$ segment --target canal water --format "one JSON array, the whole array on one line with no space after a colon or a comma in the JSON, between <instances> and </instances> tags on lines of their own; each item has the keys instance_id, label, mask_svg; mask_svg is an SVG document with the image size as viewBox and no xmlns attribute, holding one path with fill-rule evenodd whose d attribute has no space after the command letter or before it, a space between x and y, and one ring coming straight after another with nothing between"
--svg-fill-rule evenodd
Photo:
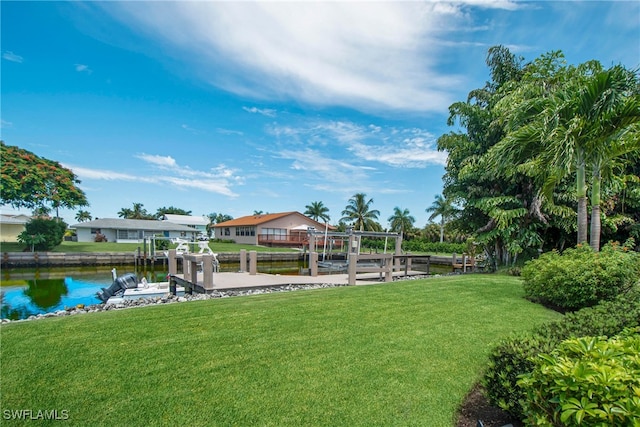
<instances>
[{"instance_id":1,"label":"canal water","mask_svg":"<svg viewBox=\"0 0 640 427\"><path fill-rule=\"evenodd\" d=\"M27 318L32 315L43 314L74 307L80 304L89 305L101 303L95 294L103 287L109 286L112 282L112 269L116 268L116 275L135 272L140 280L144 277L149 282L165 281L168 272L166 265L159 264L152 267L139 266L137 272L133 265L117 266L51 268L25 269L21 268L3 269L0 275L0 317L14 320ZM258 262L258 272L262 273L288 275L298 275L308 267L304 262L288 261ZM220 272L238 272L238 263L222 263L219 268ZM431 265L431 274L441 273L441 266ZM422 267L414 265L414 270ZM450 267L446 267L446 271L450 271Z\"/></svg>"}]
</instances>

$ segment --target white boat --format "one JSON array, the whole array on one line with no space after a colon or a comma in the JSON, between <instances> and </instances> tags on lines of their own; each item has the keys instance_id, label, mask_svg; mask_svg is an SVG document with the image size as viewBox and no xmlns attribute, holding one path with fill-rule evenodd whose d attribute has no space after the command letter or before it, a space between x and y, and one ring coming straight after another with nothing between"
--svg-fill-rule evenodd
<instances>
[{"instance_id":1,"label":"white boat","mask_svg":"<svg viewBox=\"0 0 640 427\"><path fill-rule=\"evenodd\" d=\"M98 298L102 300L105 304L117 304L126 300L149 299L168 296L171 292L170 286L170 282L156 282L150 283L144 278L138 283L137 277L134 273L129 273L119 277L115 277L115 268L112 272L115 278L112 284L109 288L102 288L102 291L97 293ZM184 286L176 286L175 293L178 296L183 296L185 292Z\"/></svg>"}]
</instances>

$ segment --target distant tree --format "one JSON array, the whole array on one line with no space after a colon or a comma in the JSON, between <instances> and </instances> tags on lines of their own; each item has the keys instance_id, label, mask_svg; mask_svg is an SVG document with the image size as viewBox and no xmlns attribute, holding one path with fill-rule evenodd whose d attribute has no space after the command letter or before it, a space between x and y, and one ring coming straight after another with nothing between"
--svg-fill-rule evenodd
<instances>
[{"instance_id":1,"label":"distant tree","mask_svg":"<svg viewBox=\"0 0 640 427\"><path fill-rule=\"evenodd\" d=\"M254 210L253 215L261 215L265 212L264 211L260 210Z\"/></svg>"},{"instance_id":2,"label":"distant tree","mask_svg":"<svg viewBox=\"0 0 640 427\"><path fill-rule=\"evenodd\" d=\"M207 232L209 236L212 236L212 233L213 227L216 223L217 224L228 221L233 219L233 217L229 215L220 213L218 213L212 212L214 213L210 213L206 216L208 217L210 222L207 226Z\"/></svg>"},{"instance_id":3,"label":"distant tree","mask_svg":"<svg viewBox=\"0 0 640 427\"><path fill-rule=\"evenodd\" d=\"M399 233L403 233L410 232L413 228L415 221L415 217L411 216L408 208L403 210L398 207L394 207L394 213L387 219L390 223L390 231Z\"/></svg>"},{"instance_id":4,"label":"distant tree","mask_svg":"<svg viewBox=\"0 0 640 427\"><path fill-rule=\"evenodd\" d=\"M35 208L32 213L33 216L36 217L50 218L51 210L52 209L46 206L38 206L40 207Z\"/></svg>"},{"instance_id":5,"label":"distant tree","mask_svg":"<svg viewBox=\"0 0 640 427\"><path fill-rule=\"evenodd\" d=\"M93 219L92 218L91 214L87 211L83 210L79 210L74 218L79 222L91 221Z\"/></svg>"},{"instance_id":6,"label":"distant tree","mask_svg":"<svg viewBox=\"0 0 640 427\"><path fill-rule=\"evenodd\" d=\"M144 208L142 203L133 203L133 209L123 208L118 212L118 216L125 219L157 219L154 215L148 213Z\"/></svg>"},{"instance_id":7,"label":"distant tree","mask_svg":"<svg viewBox=\"0 0 640 427\"><path fill-rule=\"evenodd\" d=\"M76 207L89 205L84 192L77 187L80 182L70 169L64 168L57 162L42 158L28 151L18 147L5 145L4 141L0 141L1 154L0 159L0 169L1 173L0 186L0 202L10 205L15 208L22 208L33 209L47 205L56 210L56 217L60 207L72 209Z\"/></svg>"},{"instance_id":8,"label":"distant tree","mask_svg":"<svg viewBox=\"0 0 640 427\"><path fill-rule=\"evenodd\" d=\"M444 240L444 231L445 225L447 221L455 216L457 209L453 205L450 200L444 198L440 195L436 195L435 200L431 206L424 210L428 213L432 213L429 219L430 221L437 217L440 217L440 242L442 243Z\"/></svg>"},{"instance_id":9,"label":"distant tree","mask_svg":"<svg viewBox=\"0 0 640 427\"><path fill-rule=\"evenodd\" d=\"M328 215L329 209L328 207L324 206L323 201L313 202L309 205L305 205L306 211L305 209L304 215L305 215L316 221L321 221L327 222L330 220L330 216Z\"/></svg>"},{"instance_id":10,"label":"distant tree","mask_svg":"<svg viewBox=\"0 0 640 427\"><path fill-rule=\"evenodd\" d=\"M31 246L31 250L47 251L52 249L62 243L67 224L57 219L45 218L32 218L25 226L24 230L18 237L18 241Z\"/></svg>"},{"instance_id":11,"label":"distant tree","mask_svg":"<svg viewBox=\"0 0 640 427\"><path fill-rule=\"evenodd\" d=\"M356 193L348 202L348 204L342 212L343 217L341 220L352 223L355 229L362 231L369 230L377 230L381 228L377 221L380 212L378 210L370 209L370 207L373 203L373 199L366 200L366 194L362 193Z\"/></svg>"},{"instance_id":12,"label":"distant tree","mask_svg":"<svg viewBox=\"0 0 640 427\"><path fill-rule=\"evenodd\" d=\"M187 216L191 215L192 211L188 211L175 207L171 206L169 207L162 207L157 209L156 214L156 218L160 219L161 218L166 214L182 215L186 215Z\"/></svg>"}]
</instances>

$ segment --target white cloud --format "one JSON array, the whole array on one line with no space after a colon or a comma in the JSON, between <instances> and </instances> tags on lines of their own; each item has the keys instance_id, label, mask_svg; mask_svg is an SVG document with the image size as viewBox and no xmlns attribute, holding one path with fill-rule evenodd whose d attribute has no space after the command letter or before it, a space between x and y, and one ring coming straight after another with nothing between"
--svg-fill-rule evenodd
<instances>
[{"instance_id":1,"label":"white cloud","mask_svg":"<svg viewBox=\"0 0 640 427\"><path fill-rule=\"evenodd\" d=\"M92 74L92 70L86 65L82 64L74 64L75 66L75 70L78 72L84 72L88 74Z\"/></svg>"},{"instance_id":2,"label":"white cloud","mask_svg":"<svg viewBox=\"0 0 640 427\"><path fill-rule=\"evenodd\" d=\"M181 127L182 129L195 135L199 135L203 133L201 130L194 128L186 124L182 124Z\"/></svg>"},{"instance_id":3,"label":"white cloud","mask_svg":"<svg viewBox=\"0 0 640 427\"><path fill-rule=\"evenodd\" d=\"M215 193L231 197L237 197L231 186L242 184L244 179L235 173L236 171L223 165L212 168L208 171L198 171L185 166L178 165L176 161L170 156L141 154L134 156L158 169L160 173L151 172L144 175L137 175L106 170L69 166L64 166L71 169L80 179L137 182L159 185L170 185L176 188L185 190L194 189Z\"/></svg>"},{"instance_id":4,"label":"white cloud","mask_svg":"<svg viewBox=\"0 0 640 427\"><path fill-rule=\"evenodd\" d=\"M255 113L263 115L269 117L275 117L277 112L273 109L260 109L256 107L243 107L243 111L244 110L250 113Z\"/></svg>"},{"instance_id":5,"label":"white cloud","mask_svg":"<svg viewBox=\"0 0 640 427\"><path fill-rule=\"evenodd\" d=\"M177 165L175 159L170 156L166 156L152 155L142 153L141 154L134 156L148 163L165 168L175 168Z\"/></svg>"},{"instance_id":6,"label":"white cloud","mask_svg":"<svg viewBox=\"0 0 640 427\"><path fill-rule=\"evenodd\" d=\"M465 2L160 2L150 9L145 2L108 2L101 5L130 26L143 33L163 40L167 45L167 52L183 60L198 57L199 74L209 82L237 94L262 99L291 99L321 105L344 105L370 111L379 110L440 111L452 103L463 77L441 72L441 62L452 49L441 42L447 35L474 26L468 11L470 7L512 10L519 7L517 2L505 0L496 1L474 0ZM244 107L249 112L273 114L271 110Z\"/></svg>"},{"instance_id":7,"label":"white cloud","mask_svg":"<svg viewBox=\"0 0 640 427\"><path fill-rule=\"evenodd\" d=\"M23 57L14 53L11 51L5 51L2 56L4 60L5 59L12 62L21 63L23 62Z\"/></svg>"},{"instance_id":8,"label":"white cloud","mask_svg":"<svg viewBox=\"0 0 640 427\"><path fill-rule=\"evenodd\" d=\"M366 127L349 121L317 121L306 126L296 127L272 125L266 130L284 144L288 143L307 146L312 145L322 146L337 143L350 153L346 158L352 157L353 161L376 163L398 168L423 168L433 165L442 165L446 164L447 153L437 151L435 136L424 129L416 128L401 128L371 124Z\"/></svg>"},{"instance_id":9,"label":"white cloud","mask_svg":"<svg viewBox=\"0 0 640 427\"><path fill-rule=\"evenodd\" d=\"M3 120L5 119L0 119L0 128L7 129L7 128L11 128L13 127L13 123L9 121Z\"/></svg>"}]
</instances>

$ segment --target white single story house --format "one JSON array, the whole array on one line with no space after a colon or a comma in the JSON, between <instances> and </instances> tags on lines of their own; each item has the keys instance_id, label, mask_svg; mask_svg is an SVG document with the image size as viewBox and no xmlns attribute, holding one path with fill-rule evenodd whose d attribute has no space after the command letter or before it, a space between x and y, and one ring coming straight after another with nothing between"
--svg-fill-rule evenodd
<instances>
[{"instance_id":1,"label":"white single story house","mask_svg":"<svg viewBox=\"0 0 640 427\"><path fill-rule=\"evenodd\" d=\"M325 230L325 224L314 220L298 212L294 212L254 215L247 216L220 223L214 225L215 237L219 239L236 241L234 243L271 246L287 246L292 247L301 246L308 242L307 229L312 226L317 230ZM327 225L331 232L335 227Z\"/></svg>"},{"instance_id":2,"label":"white single story house","mask_svg":"<svg viewBox=\"0 0 640 427\"><path fill-rule=\"evenodd\" d=\"M167 221L151 220L125 219L104 218L75 224L68 227L76 230L78 242L94 242L98 233L104 235L109 242L126 243L141 243L145 237L158 236L169 238L178 238L187 239L193 241L199 232L193 228Z\"/></svg>"},{"instance_id":3,"label":"white single story house","mask_svg":"<svg viewBox=\"0 0 640 427\"><path fill-rule=\"evenodd\" d=\"M176 224L187 226L192 228L196 230L200 233L206 235L207 233L207 226L210 222L209 218L202 216L179 215L175 214L164 214L162 218L163 221L167 221Z\"/></svg>"},{"instance_id":4,"label":"white single story house","mask_svg":"<svg viewBox=\"0 0 640 427\"><path fill-rule=\"evenodd\" d=\"M17 236L25 230L25 226L31 218L30 216L22 214L0 214L0 242L17 242Z\"/></svg>"}]
</instances>

